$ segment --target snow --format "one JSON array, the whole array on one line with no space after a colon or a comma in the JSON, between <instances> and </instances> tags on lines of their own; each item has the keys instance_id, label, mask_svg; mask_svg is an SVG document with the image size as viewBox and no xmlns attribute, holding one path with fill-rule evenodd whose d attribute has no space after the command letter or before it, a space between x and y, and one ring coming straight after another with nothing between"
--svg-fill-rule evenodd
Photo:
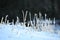
<instances>
[{"instance_id":1,"label":"snow","mask_svg":"<svg viewBox=\"0 0 60 40\"><path fill-rule=\"evenodd\" d=\"M28 27L27 27L19 25L14 25L4 24L0 24L0 40L60 40L60 35L53 33L41 31L36 31L32 29L34 28Z\"/></svg>"}]
</instances>

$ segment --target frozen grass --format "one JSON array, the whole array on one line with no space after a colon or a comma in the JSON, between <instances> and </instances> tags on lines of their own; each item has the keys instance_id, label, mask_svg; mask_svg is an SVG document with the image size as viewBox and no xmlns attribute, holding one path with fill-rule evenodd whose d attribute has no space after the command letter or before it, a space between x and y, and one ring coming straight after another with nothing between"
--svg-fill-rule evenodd
<instances>
[{"instance_id":1,"label":"frozen grass","mask_svg":"<svg viewBox=\"0 0 60 40\"><path fill-rule=\"evenodd\" d=\"M4 25L0 24L0 40L60 40L60 35L48 32L39 31L41 32L39 32L34 30L30 27L25 27L18 25L10 25L2 24Z\"/></svg>"}]
</instances>

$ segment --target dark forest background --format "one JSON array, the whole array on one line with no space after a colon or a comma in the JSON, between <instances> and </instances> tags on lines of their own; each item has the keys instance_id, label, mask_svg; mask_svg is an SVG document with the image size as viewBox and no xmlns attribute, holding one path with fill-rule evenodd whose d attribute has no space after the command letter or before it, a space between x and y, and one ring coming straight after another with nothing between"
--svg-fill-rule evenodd
<instances>
[{"instance_id":1,"label":"dark forest background","mask_svg":"<svg viewBox=\"0 0 60 40\"><path fill-rule=\"evenodd\" d=\"M13 20L13 17L16 21L16 17L17 15L20 19L21 22L22 20L22 11L21 13L22 10L26 11L26 10L30 11L32 15L32 20L33 18L34 13L37 13L38 15L39 10L44 16L45 12L48 16L46 17L51 17L52 18L56 17L56 19L60 19L60 0L0 0L0 20L2 16L5 17L7 15L9 15L8 19L11 21L12 18Z\"/></svg>"}]
</instances>

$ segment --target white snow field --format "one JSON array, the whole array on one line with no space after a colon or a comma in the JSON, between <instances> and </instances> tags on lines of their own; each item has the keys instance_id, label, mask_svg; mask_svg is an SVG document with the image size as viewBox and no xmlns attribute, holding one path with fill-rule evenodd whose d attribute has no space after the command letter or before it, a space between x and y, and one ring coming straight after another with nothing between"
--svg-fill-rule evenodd
<instances>
[{"instance_id":1,"label":"white snow field","mask_svg":"<svg viewBox=\"0 0 60 40\"><path fill-rule=\"evenodd\" d=\"M26 27L19 25L14 25L4 24L0 24L0 40L60 40L60 35L58 34L48 32L38 31L33 30L31 27Z\"/></svg>"}]
</instances>

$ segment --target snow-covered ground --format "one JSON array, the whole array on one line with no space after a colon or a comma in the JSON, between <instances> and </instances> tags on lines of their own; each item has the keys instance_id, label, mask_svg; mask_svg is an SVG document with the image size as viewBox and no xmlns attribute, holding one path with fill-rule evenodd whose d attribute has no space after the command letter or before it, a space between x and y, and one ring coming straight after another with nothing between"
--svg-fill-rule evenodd
<instances>
[{"instance_id":1,"label":"snow-covered ground","mask_svg":"<svg viewBox=\"0 0 60 40\"><path fill-rule=\"evenodd\" d=\"M0 24L0 40L60 40L60 35L58 34L48 32L38 31L32 30L34 29L30 27L26 27L19 25L14 25L4 24Z\"/></svg>"}]
</instances>

